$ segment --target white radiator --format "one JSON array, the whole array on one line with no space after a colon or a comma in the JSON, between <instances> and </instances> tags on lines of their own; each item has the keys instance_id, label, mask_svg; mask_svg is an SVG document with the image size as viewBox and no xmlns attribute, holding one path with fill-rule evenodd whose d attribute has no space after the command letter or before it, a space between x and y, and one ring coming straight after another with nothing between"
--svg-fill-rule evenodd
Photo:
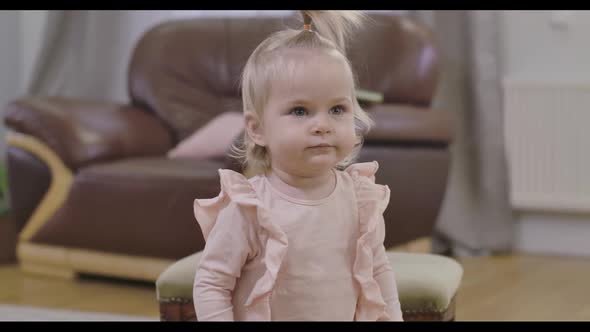
<instances>
[{"instance_id":1,"label":"white radiator","mask_svg":"<svg viewBox=\"0 0 590 332\"><path fill-rule=\"evenodd\" d=\"M510 180L510 199L514 208L524 210L552 210L576 212L590 212L590 82L552 82L515 80L507 79L504 82L504 117L505 139Z\"/></svg>"}]
</instances>

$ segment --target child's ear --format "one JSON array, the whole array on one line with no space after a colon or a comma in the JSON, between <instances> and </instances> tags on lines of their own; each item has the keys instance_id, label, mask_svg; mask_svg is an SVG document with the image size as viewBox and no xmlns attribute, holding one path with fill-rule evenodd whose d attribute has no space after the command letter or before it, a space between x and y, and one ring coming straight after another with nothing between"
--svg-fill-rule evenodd
<instances>
[{"instance_id":1,"label":"child's ear","mask_svg":"<svg viewBox=\"0 0 590 332\"><path fill-rule=\"evenodd\" d=\"M262 124L258 117L255 113L251 112L247 112L245 115L245 128L249 136L257 145L262 146L266 145L263 134L262 129Z\"/></svg>"}]
</instances>

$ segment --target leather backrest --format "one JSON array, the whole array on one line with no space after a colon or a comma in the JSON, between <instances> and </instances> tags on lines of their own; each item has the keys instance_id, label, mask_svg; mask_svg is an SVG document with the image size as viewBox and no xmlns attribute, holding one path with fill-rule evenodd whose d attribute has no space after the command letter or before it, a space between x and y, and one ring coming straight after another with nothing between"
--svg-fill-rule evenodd
<instances>
[{"instance_id":1,"label":"leather backrest","mask_svg":"<svg viewBox=\"0 0 590 332\"><path fill-rule=\"evenodd\" d=\"M250 54L260 42L273 32L287 27L298 28L300 23L296 16L285 17L201 18L175 20L162 23L147 31L137 44L130 61L128 83L131 100L135 105L144 107L160 116L176 136L176 141L185 138L221 112L242 110L239 86L241 71ZM429 105L433 96L438 73L438 56L427 28L408 17L378 13L374 13L366 26L358 32L350 42L348 54L358 77L359 88L383 92L385 103L398 103L425 106Z\"/></svg>"}]
</instances>

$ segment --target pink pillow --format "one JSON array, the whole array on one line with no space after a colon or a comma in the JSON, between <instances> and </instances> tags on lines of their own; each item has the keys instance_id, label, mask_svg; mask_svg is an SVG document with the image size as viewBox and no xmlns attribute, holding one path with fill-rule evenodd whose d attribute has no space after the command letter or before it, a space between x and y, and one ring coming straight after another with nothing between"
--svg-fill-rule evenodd
<instances>
[{"instance_id":1,"label":"pink pillow","mask_svg":"<svg viewBox=\"0 0 590 332\"><path fill-rule=\"evenodd\" d=\"M168 152L168 158L190 158L205 159L224 156L236 137L244 129L244 118L242 113L234 112L226 112L221 114L213 119L190 136L181 141L178 145Z\"/></svg>"}]
</instances>

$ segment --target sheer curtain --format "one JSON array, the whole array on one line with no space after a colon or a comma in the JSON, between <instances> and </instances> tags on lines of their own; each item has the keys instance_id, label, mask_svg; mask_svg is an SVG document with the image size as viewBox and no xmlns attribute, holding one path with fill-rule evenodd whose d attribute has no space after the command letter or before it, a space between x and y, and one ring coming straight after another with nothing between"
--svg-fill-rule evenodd
<instances>
[{"instance_id":1,"label":"sheer curtain","mask_svg":"<svg viewBox=\"0 0 590 332\"><path fill-rule=\"evenodd\" d=\"M432 27L443 56L443 74L440 88L434 102L434 108L450 113L455 126L455 140L451 150L452 156L451 172L445 199L438 223L433 249L439 252L449 252L455 255L484 255L511 250L513 245L515 216L509 202L507 169L503 136L503 122L501 80L503 71L501 54L500 13L496 11L415 11L411 13Z\"/></svg>"},{"instance_id":2,"label":"sheer curtain","mask_svg":"<svg viewBox=\"0 0 590 332\"><path fill-rule=\"evenodd\" d=\"M33 56L34 61L30 76L25 78L26 93L30 95L56 95L127 102L126 79L127 63L135 42L145 30L154 24L173 16L173 11L48 11L45 24L40 33L42 43L37 55Z\"/></svg>"},{"instance_id":3,"label":"sheer curtain","mask_svg":"<svg viewBox=\"0 0 590 332\"><path fill-rule=\"evenodd\" d=\"M18 16L10 11L0 11L0 40L2 43L2 58L0 58L0 103L3 107L18 95L18 82L20 58L18 50L19 42L19 27ZM0 163L4 162L6 146L5 140L0 140ZM3 124L0 124L0 134L4 137L5 128ZM3 245L0 245L0 252L1 254ZM2 227L2 222L0 219L0 227ZM0 261L3 259L0 256Z\"/></svg>"}]
</instances>

